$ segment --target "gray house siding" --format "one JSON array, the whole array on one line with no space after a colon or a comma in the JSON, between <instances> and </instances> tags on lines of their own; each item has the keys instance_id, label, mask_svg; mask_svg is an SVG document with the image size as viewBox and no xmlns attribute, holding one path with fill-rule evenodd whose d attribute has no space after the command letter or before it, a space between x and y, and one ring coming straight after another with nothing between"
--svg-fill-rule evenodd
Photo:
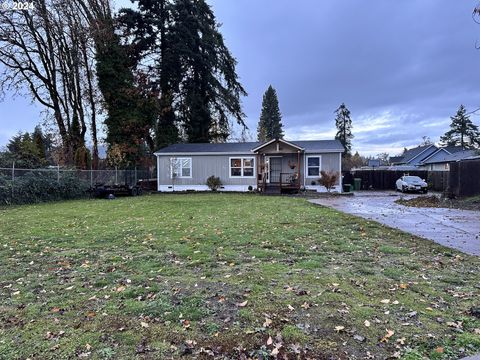
<instances>
[{"instance_id":1,"label":"gray house siding","mask_svg":"<svg viewBox=\"0 0 480 360\"><path fill-rule=\"evenodd\" d=\"M256 186L256 160L254 154L245 154L219 155L195 155L187 154L185 155L179 154L175 156L158 156L158 183L160 191L164 191L173 190L167 186L174 186L179 190L207 190L206 185L206 179L212 175L219 177L226 190L233 190L242 191L244 187L247 189L249 185ZM250 157L255 159L254 173L254 177L250 178L230 178L230 158L238 158L240 157ZM191 178L182 178L178 177L172 180L171 175L170 158L192 158L192 171Z\"/></svg>"},{"instance_id":2,"label":"gray house siding","mask_svg":"<svg viewBox=\"0 0 480 360\"><path fill-rule=\"evenodd\" d=\"M308 153L304 154L304 158L305 156L304 164L306 164L306 158L310 156L321 156L321 168L319 169L329 172L329 171L336 172L340 175L336 186L341 187L341 153ZM315 189L319 190L319 185L318 183L319 177L307 177L307 169L305 165L304 165L302 170L304 183L302 184L308 189ZM316 183L313 186L312 181Z\"/></svg>"}]
</instances>

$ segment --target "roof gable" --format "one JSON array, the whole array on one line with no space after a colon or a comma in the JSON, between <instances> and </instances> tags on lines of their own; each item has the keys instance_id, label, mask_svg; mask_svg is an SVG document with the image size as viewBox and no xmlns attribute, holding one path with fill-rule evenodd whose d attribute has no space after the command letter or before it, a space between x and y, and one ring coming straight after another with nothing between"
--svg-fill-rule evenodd
<instances>
[{"instance_id":1,"label":"roof gable","mask_svg":"<svg viewBox=\"0 0 480 360\"><path fill-rule=\"evenodd\" d=\"M252 152L257 152L262 149L268 148L269 146L274 144L277 143L277 144L282 143L297 150L303 151L305 149L294 143L290 142L282 139L273 139L271 140L261 144L258 146L252 149ZM277 148L278 150L278 145Z\"/></svg>"}]
</instances>

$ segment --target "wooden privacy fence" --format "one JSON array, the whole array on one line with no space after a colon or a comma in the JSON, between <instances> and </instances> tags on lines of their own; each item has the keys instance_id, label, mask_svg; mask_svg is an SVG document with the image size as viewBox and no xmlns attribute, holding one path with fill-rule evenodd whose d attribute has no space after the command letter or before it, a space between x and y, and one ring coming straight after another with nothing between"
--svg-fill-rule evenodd
<instances>
[{"instance_id":1,"label":"wooden privacy fence","mask_svg":"<svg viewBox=\"0 0 480 360\"><path fill-rule=\"evenodd\" d=\"M361 189L366 190L370 189L377 190L394 190L396 181L405 174L416 176L426 180L431 190L443 192L459 197L472 196L480 194L480 159L472 159L449 163L450 171L404 170L400 171L394 170L358 170L344 173L344 183L353 183L353 178L361 178Z\"/></svg>"},{"instance_id":2,"label":"wooden privacy fence","mask_svg":"<svg viewBox=\"0 0 480 360\"><path fill-rule=\"evenodd\" d=\"M465 160L458 162L454 162L450 163L449 184L448 193L459 197L479 195L480 193L480 159L473 159L471 160Z\"/></svg>"},{"instance_id":3,"label":"wooden privacy fence","mask_svg":"<svg viewBox=\"0 0 480 360\"><path fill-rule=\"evenodd\" d=\"M361 190L367 190L371 189L376 190L394 190L396 181L405 174L408 174L414 176L418 176L423 179L427 180L428 176L428 171L421 171L417 170L409 171L401 170L403 171L391 170L354 170L350 175L344 174L344 184L345 182L345 177L361 178Z\"/></svg>"}]
</instances>

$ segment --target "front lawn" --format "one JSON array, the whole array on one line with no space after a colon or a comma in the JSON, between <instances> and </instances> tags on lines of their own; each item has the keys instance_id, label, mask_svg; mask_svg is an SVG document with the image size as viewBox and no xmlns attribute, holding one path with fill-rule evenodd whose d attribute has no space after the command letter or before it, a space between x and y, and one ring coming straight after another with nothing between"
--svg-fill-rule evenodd
<instances>
[{"instance_id":1,"label":"front lawn","mask_svg":"<svg viewBox=\"0 0 480 360\"><path fill-rule=\"evenodd\" d=\"M294 358L337 359L403 357L407 359L455 359L462 355L480 352L480 292L479 259L368 221L314 205L297 198L231 194L190 194L186 195L158 195L112 200L86 200L0 209L0 358L58 359L85 358L106 359L149 358L154 359L183 358L267 358L271 356Z\"/></svg>"}]
</instances>

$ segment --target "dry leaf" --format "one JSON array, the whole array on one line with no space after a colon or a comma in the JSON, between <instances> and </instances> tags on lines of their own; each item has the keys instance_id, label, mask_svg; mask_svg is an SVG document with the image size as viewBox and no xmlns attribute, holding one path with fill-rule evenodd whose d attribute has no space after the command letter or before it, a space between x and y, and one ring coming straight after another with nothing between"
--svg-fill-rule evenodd
<instances>
[{"instance_id":1,"label":"dry leaf","mask_svg":"<svg viewBox=\"0 0 480 360\"><path fill-rule=\"evenodd\" d=\"M370 327L371 323L367 320L364 321L364 326L369 327Z\"/></svg>"},{"instance_id":2,"label":"dry leaf","mask_svg":"<svg viewBox=\"0 0 480 360\"><path fill-rule=\"evenodd\" d=\"M247 299L246 301L245 301L241 303L240 303L235 304L239 307L245 307L247 305L248 301Z\"/></svg>"},{"instance_id":3,"label":"dry leaf","mask_svg":"<svg viewBox=\"0 0 480 360\"><path fill-rule=\"evenodd\" d=\"M345 327L343 326L335 326L335 331L338 332L339 332L345 329Z\"/></svg>"},{"instance_id":4,"label":"dry leaf","mask_svg":"<svg viewBox=\"0 0 480 360\"><path fill-rule=\"evenodd\" d=\"M268 318L265 318L265 322L263 323L263 327L268 327L272 324L272 320Z\"/></svg>"},{"instance_id":5,"label":"dry leaf","mask_svg":"<svg viewBox=\"0 0 480 360\"><path fill-rule=\"evenodd\" d=\"M389 304L390 302L390 300L388 299L385 299L381 300L381 303L385 304Z\"/></svg>"},{"instance_id":6,"label":"dry leaf","mask_svg":"<svg viewBox=\"0 0 480 360\"><path fill-rule=\"evenodd\" d=\"M436 353L443 353L444 352L444 348L442 347L437 347L435 350Z\"/></svg>"},{"instance_id":7,"label":"dry leaf","mask_svg":"<svg viewBox=\"0 0 480 360\"><path fill-rule=\"evenodd\" d=\"M270 335L269 338L267 340L266 344L268 345L272 345L273 341L272 337Z\"/></svg>"},{"instance_id":8,"label":"dry leaf","mask_svg":"<svg viewBox=\"0 0 480 360\"><path fill-rule=\"evenodd\" d=\"M289 304L287 305L289 306L287 306L290 311L294 311L296 309L294 307Z\"/></svg>"},{"instance_id":9,"label":"dry leaf","mask_svg":"<svg viewBox=\"0 0 480 360\"><path fill-rule=\"evenodd\" d=\"M402 289L407 289L408 285L403 283L402 283L398 286Z\"/></svg>"},{"instance_id":10,"label":"dry leaf","mask_svg":"<svg viewBox=\"0 0 480 360\"><path fill-rule=\"evenodd\" d=\"M396 333L392 330L388 330L387 328L387 334L379 341L382 342L388 342L388 339L394 335Z\"/></svg>"},{"instance_id":11,"label":"dry leaf","mask_svg":"<svg viewBox=\"0 0 480 360\"><path fill-rule=\"evenodd\" d=\"M141 323L141 327L145 328L149 328L149 324L145 322L141 322L140 325Z\"/></svg>"},{"instance_id":12,"label":"dry leaf","mask_svg":"<svg viewBox=\"0 0 480 360\"><path fill-rule=\"evenodd\" d=\"M121 292L125 290L125 286L121 286L117 288L116 287L116 292Z\"/></svg>"}]
</instances>

